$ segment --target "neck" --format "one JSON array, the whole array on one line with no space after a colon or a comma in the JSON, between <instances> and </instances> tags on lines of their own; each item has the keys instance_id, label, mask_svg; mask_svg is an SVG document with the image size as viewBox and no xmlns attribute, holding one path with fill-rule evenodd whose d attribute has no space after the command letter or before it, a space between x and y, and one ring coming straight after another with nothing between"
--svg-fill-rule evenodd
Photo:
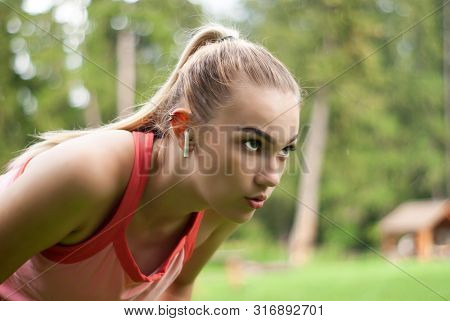
<instances>
[{"instance_id":1,"label":"neck","mask_svg":"<svg viewBox=\"0 0 450 321\"><path fill-rule=\"evenodd\" d=\"M193 212L199 211L206 208L206 204L196 190L194 182L196 170L192 152L188 158L183 157L181 148L177 144L175 140L169 138L164 145L161 139L155 139L152 154L152 164L147 185L142 197L141 205L146 204L142 209L142 216L143 224L153 224L157 223L161 225L186 220L189 215Z\"/></svg>"}]
</instances>

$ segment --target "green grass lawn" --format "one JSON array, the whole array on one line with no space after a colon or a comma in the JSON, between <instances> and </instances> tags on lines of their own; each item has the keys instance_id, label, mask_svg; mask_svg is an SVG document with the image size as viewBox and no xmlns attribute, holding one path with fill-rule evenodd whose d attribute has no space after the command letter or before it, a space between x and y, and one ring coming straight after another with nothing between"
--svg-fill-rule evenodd
<instances>
[{"instance_id":1,"label":"green grass lawn","mask_svg":"<svg viewBox=\"0 0 450 321\"><path fill-rule=\"evenodd\" d=\"M242 286L234 289L229 285L223 264L211 263L204 268L197 280L192 300L357 300L437 300L450 299L450 261L437 261L425 263L411 261L395 262L404 271L377 257L370 258L356 258L328 261L324 260L314 262L300 268L258 273L253 273L245 276Z\"/></svg>"}]
</instances>

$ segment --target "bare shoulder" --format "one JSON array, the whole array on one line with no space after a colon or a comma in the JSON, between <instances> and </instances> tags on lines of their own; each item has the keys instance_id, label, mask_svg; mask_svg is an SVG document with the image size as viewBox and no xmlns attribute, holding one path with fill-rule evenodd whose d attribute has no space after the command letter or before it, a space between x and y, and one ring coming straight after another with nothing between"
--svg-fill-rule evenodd
<instances>
[{"instance_id":1,"label":"bare shoulder","mask_svg":"<svg viewBox=\"0 0 450 321\"><path fill-rule=\"evenodd\" d=\"M61 244L76 244L89 237L106 218L115 203L125 190L132 170L134 159L134 141L131 133L124 130L109 130L100 132L95 132L65 141L33 158L29 163L23 175L45 172L52 173L56 176L61 175L72 178L73 182L80 190L84 190L85 200L98 205L77 213L83 223L61 240ZM44 180L43 184L50 183ZM59 170L65 172L59 174Z\"/></svg>"},{"instance_id":2,"label":"bare shoulder","mask_svg":"<svg viewBox=\"0 0 450 321\"><path fill-rule=\"evenodd\" d=\"M86 180L87 185L93 184L93 191L101 192L106 190L97 188L102 187L107 188L106 184L114 189L114 185L123 183L123 180L127 180L133 164L134 156L134 144L131 132L123 130L110 130L108 131L95 132L79 137L70 139L61 143L50 149L34 157L29 163L24 171L24 175L31 172L60 163L65 163L67 171L75 171L79 177Z\"/></svg>"}]
</instances>

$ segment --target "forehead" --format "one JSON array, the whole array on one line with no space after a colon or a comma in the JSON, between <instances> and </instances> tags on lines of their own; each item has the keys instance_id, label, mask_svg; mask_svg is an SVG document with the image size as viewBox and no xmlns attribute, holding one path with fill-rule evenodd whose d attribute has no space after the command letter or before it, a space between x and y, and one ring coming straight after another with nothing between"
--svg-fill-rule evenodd
<instances>
[{"instance_id":1,"label":"forehead","mask_svg":"<svg viewBox=\"0 0 450 321\"><path fill-rule=\"evenodd\" d=\"M299 122L300 114L298 97L292 92L284 92L277 89L245 84L234 87L232 91L232 100L231 104L225 107L220 107L215 116L210 123L217 126L244 127L255 127L264 131L278 140L278 141L283 142L297 134L299 129Z\"/></svg>"}]
</instances>

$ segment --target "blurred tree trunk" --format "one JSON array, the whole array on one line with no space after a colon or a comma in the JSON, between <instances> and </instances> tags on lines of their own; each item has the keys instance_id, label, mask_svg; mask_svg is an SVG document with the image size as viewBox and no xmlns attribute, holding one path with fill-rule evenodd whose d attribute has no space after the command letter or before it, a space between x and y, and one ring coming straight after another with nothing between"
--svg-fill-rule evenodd
<instances>
[{"instance_id":1,"label":"blurred tree trunk","mask_svg":"<svg viewBox=\"0 0 450 321\"><path fill-rule=\"evenodd\" d=\"M289 260L291 264L298 265L303 264L308 260L314 249L318 226L318 221L320 181L321 166L324 155L324 151L327 137L328 127L328 119L329 109L327 103L327 95L324 88L315 95L309 133L305 142L305 154L304 156L306 167L309 171L302 172L300 176L300 186L297 199L298 199L295 219L293 227L290 234L289 247Z\"/></svg>"},{"instance_id":2,"label":"blurred tree trunk","mask_svg":"<svg viewBox=\"0 0 450 321\"><path fill-rule=\"evenodd\" d=\"M101 124L101 117L100 112L98 106L98 101L97 96L95 92L91 92L91 98L89 103L87 107L85 108L84 113L85 125L88 127L92 128L99 127Z\"/></svg>"},{"instance_id":3,"label":"blurred tree trunk","mask_svg":"<svg viewBox=\"0 0 450 321\"><path fill-rule=\"evenodd\" d=\"M443 59L444 95L444 104L446 127L446 173L447 171L446 190L447 196L448 198L450 195L450 141L449 136L450 138L450 4L446 4L443 9Z\"/></svg>"},{"instance_id":4,"label":"blurred tree trunk","mask_svg":"<svg viewBox=\"0 0 450 321\"><path fill-rule=\"evenodd\" d=\"M117 86L117 115L123 117L132 113L134 109L130 108L134 105L134 100L135 96L134 93L136 77L135 74L135 36L133 32L128 30L120 30L118 34L116 50L117 62L117 73L118 77Z\"/></svg>"}]
</instances>

